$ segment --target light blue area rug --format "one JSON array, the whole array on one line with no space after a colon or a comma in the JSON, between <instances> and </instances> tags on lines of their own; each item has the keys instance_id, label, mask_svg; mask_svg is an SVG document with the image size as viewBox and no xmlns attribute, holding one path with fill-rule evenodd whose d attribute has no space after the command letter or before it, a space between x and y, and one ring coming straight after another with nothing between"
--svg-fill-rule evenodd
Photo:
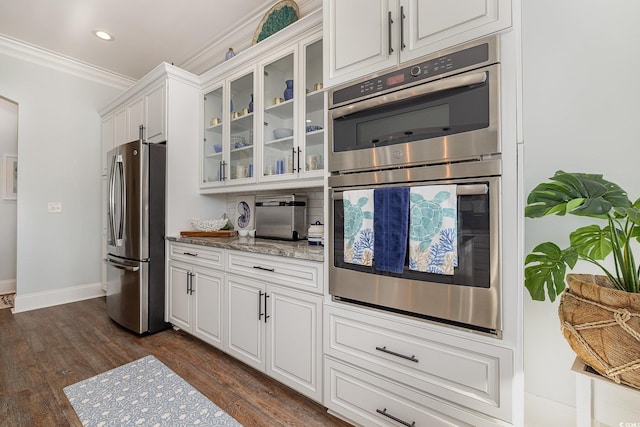
<instances>
[{"instance_id":1,"label":"light blue area rug","mask_svg":"<svg viewBox=\"0 0 640 427\"><path fill-rule=\"evenodd\" d=\"M151 355L64 388L66 395L84 426L224 426L243 427L237 421L222 410L161 362Z\"/></svg>"}]
</instances>

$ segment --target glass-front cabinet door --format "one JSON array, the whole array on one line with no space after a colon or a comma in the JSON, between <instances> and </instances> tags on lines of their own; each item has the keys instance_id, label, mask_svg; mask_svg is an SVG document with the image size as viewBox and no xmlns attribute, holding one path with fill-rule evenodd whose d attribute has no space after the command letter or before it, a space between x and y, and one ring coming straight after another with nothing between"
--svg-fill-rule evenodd
<instances>
[{"instance_id":1,"label":"glass-front cabinet door","mask_svg":"<svg viewBox=\"0 0 640 427\"><path fill-rule=\"evenodd\" d=\"M205 122L201 172L202 182L205 185L214 185L219 182L223 182L223 169L224 163L223 143L224 139L223 132L223 108L224 100L222 82L220 86L205 94L204 99L204 120Z\"/></svg>"},{"instance_id":2,"label":"glass-front cabinet door","mask_svg":"<svg viewBox=\"0 0 640 427\"><path fill-rule=\"evenodd\" d=\"M297 82L295 78L294 51L290 51L275 59L267 62L261 67L263 82L262 86L263 90L262 96L263 114L263 131L262 180L282 178L286 176L290 177L297 169L296 160L298 155L297 146L295 142L295 126L297 115L295 111L296 87Z\"/></svg>"},{"instance_id":3,"label":"glass-front cabinet door","mask_svg":"<svg viewBox=\"0 0 640 427\"><path fill-rule=\"evenodd\" d=\"M254 71L250 72L229 80L230 108L229 145L229 163L228 178L230 182L253 181L254 173L254 154L255 150L254 139L254 114L253 107L254 85Z\"/></svg>"},{"instance_id":4,"label":"glass-front cabinet door","mask_svg":"<svg viewBox=\"0 0 640 427\"><path fill-rule=\"evenodd\" d=\"M253 100L255 67L252 67L213 85L205 91L203 116L204 122L201 174L201 187L213 187L227 185L238 184L255 181L254 164L255 160L254 137L254 123Z\"/></svg>"},{"instance_id":5,"label":"glass-front cabinet door","mask_svg":"<svg viewBox=\"0 0 640 427\"><path fill-rule=\"evenodd\" d=\"M302 162L301 167L306 174L313 175L320 174L324 168L325 114L325 93L322 89L323 75L323 48L321 39L313 38L301 42L302 57L306 91L303 108L304 112L304 121L301 157Z\"/></svg>"}]
</instances>

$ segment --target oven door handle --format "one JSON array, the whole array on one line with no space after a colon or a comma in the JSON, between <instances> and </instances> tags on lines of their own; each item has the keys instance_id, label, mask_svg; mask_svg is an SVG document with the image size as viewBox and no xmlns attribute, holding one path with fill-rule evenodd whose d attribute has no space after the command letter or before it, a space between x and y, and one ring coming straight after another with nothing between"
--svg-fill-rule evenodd
<instances>
[{"instance_id":1,"label":"oven door handle","mask_svg":"<svg viewBox=\"0 0 640 427\"><path fill-rule=\"evenodd\" d=\"M488 193L488 186L485 184L457 184L456 187L456 194L459 196L483 195Z\"/></svg>"},{"instance_id":2,"label":"oven door handle","mask_svg":"<svg viewBox=\"0 0 640 427\"><path fill-rule=\"evenodd\" d=\"M394 102L413 97L448 90L480 84L487 81L487 72L479 72L460 76L458 76L436 81L426 84L407 88L399 91L376 97L341 107L331 111L331 119L335 120L357 112L385 104L390 102Z\"/></svg>"}]
</instances>

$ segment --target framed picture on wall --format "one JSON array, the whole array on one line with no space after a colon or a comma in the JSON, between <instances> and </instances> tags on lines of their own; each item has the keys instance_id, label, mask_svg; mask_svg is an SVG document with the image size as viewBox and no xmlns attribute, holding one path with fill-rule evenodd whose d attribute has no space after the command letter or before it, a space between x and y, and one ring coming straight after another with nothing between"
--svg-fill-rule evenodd
<instances>
[{"instance_id":1,"label":"framed picture on wall","mask_svg":"<svg viewBox=\"0 0 640 427\"><path fill-rule=\"evenodd\" d=\"M2 174L3 178L3 199L12 200L17 200L17 156L14 155L4 154L3 159L3 170Z\"/></svg>"}]
</instances>

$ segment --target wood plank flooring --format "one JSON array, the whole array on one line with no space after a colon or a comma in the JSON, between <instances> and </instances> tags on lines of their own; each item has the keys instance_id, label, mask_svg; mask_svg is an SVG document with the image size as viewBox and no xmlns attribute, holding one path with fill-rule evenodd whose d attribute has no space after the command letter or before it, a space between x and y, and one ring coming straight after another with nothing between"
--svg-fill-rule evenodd
<instances>
[{"instance_id":1,"label":"wood plank flooring","mask_svg":"<svg viewBox=\"0 0 640 427\"><path fill-rule=\"evenodd\" d=\"M181 331L167 330L153 335L140 337L120 327L108 318L104 297L12 315L9 309L0 310L0 426L81 426L62 389L67 386L150 354L157 358L246 427L259 426L349 426L327 413L325 408L207 344Z\"/></svg>"}]
</instances>

